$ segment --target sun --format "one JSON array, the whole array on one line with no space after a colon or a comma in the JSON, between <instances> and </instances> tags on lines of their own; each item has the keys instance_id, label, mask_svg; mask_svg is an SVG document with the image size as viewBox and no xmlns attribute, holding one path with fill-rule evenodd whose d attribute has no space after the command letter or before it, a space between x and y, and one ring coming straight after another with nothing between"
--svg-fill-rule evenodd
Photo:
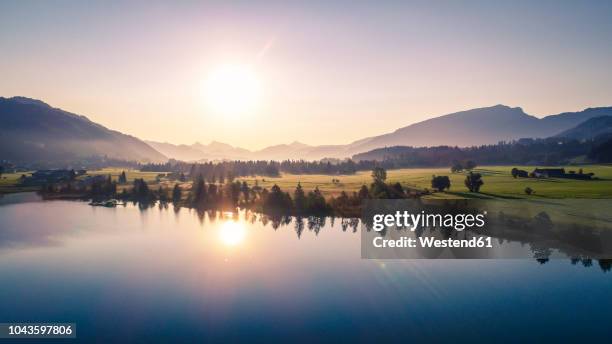
<instances>
[{"instance_id":1,"label":"sun","mask_svg":"<svg viewBox=\"0 0 612 344\"><path fill-rule=\"evenodd\" d=\"M205 82L204 86L205 100L209 108L217 114L234 116L239 115L245 115L254 111L260 98L261 88L260 82L253 68L247 65L235 64L225 64L217 67L210 72Z\"/></svg>"}]
</instances>

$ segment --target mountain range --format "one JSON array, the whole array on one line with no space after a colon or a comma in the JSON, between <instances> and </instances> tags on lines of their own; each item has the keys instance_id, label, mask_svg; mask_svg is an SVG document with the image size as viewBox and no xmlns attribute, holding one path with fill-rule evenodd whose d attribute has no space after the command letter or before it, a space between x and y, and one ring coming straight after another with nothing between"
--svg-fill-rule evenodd
<instances>
[{"instance_id":1,"label":"mountain range","mask_svg":"<svg viewBox=\"0 0 612 344\"><path fill-rule=\"evenodd\" d=\"M545 138L560 134L592 118L612 115L612 107L589 108L579 112L568 112L539 118L526 114L520 107L494 106L463 111L436 117L401 128L387 134L365 138L346 145L327 145L313 146L297 142L272 146L256 151L251 151L226 145L224 151L218 150L213 155L208 148L200 150L196 145L180 146L149 142L155 148L166 155L178 158L178 156L192 158L183 160L218 159L222 156L227 159L253 159L272 160L295 159L318 160L324 158L345 158L378 148L396 146L410 146L417 147L445 145L462 147L497 143L501 141L508 141L524 138ZM199 155L193 149L202 151Z\"/></svg>"},{"instance_id":2,"label":"mountain range","mask_svg":"<svg viewBox=\"0 0 612 344\"><path fill-rule=\"evenodd\" d=\"M344 145L327 145L313 146L298 142L276 145L253 151L215 141L208 144L195 143L190 145L178 145L153 141L145 141L107 128L84 117L52 107L42 101L23 97L0 98L0 160L26 161L51 160L64 160L94 156L107 156L112 158L145 162L161 162L171 158L184 161L229 160L274 160L295 159L318 160L324 158L347 158L357 154L379 148L395 146L411 146L415 147L447 145L460 147L495 143L523 138L544 138L558 135L575 137L583 139L612 131L609 118L612 114L612 107L589 108L579 112L568 112L539 118L526 114L521 108L502 105L473 109L440 116L400 128L390 133L369 137Z\"/></svg>"},{"instance_id":3,"label":"mountain range","mask_svg":"<svg viewBox=\"0 0 612 344\"><path fill-rule=\"evenodd\" d=\"M538 118L527 114L519 107L509 107L502 104L490 107L480 108L458 112L430 119L398 129L391 133L373 137L358 141L351 144L353 151L364 151L380 147L401 145L418 147L444 145L465 147L470 146L496 143L500 141L508 141L523 138L546 138L567 130L593 117L612 115L612 107L591 108L578 112L570 112Z\"/></svg>"},{"instance_id":4,"label":"mountain range","mask_svg":"<svg viewBox=\"0 0 612 344\"><path fill-rule=\"evenodd\" d=\"M217 141L213 141L208 145L197 142L191 145L175 145L167 142L145 141L145 142L158 151L169 157L177 160L188 161L213 160L221 160L225 159L234 160L247 160L251 158L252 152L242 148L234 147L228 144L222 143Z\"/></svg>"}]
</instances>

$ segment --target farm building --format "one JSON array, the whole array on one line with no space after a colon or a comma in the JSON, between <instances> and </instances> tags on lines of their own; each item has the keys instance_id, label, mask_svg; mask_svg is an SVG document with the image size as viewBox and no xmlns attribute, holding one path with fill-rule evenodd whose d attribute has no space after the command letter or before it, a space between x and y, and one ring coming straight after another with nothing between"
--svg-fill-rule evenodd
<instances>
[{"instance_id":1,"label":"farm building","mask_svg":"<svg viewBox=\"0 0 612 344\"><path fill-rule=\"evenodd\" d=\"M562 168L536 168L531 174L533 177L538 178L563 178L565 175L565 170Z\"/></svg>"},{"instance_id":2,"label":"farm building","mask_svg":"<svg viewBox=\"0 0 612 344\"><path fill-rule=\"evenodd\" d=\"M565 173L565 169L561 168L536 168L532 173L531 171L530 176L536 178L561 178L574 179L589 180L593 178L594 173L582 173L582 168L578 174L574 171L570 171L569 173Z\"/></svg>"}]
</instances>

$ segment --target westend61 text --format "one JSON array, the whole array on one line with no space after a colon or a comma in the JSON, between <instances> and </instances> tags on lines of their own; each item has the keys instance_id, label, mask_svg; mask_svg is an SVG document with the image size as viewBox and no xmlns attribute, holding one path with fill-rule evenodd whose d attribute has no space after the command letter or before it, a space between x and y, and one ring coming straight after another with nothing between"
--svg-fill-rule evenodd
<instances>
[{"instance_id":1,"label":"westend61 text","mask_svg":"<svg viewBox=\"0 0 612 344\"><path fill-rule=\"evenodd\" d=\"M386 239L382 237L377 237L373 239L373 247L382 248L414 248L418 247L429 248L461 248L465 247L470 248L492 248L492 241L491 237L474 237L470 239L437 239L430 237L425 237L413 238L403 237L399 239Z\"/></svg>"}]
</instances>

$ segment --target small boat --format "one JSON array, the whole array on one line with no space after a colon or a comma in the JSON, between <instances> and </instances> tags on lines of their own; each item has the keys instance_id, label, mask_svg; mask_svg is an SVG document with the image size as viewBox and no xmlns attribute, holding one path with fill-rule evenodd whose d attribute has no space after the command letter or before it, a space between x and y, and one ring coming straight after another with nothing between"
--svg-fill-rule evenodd
<instances>
[{"instance_id":1,"label":"small boat","mask_svg":"<svg viewBox=\"0 0 612 344\"><path fill-rule=\"evenodd\" d=\"M89 203L89 205L94 206L102 206L112 208L110 207L115 207L120 204L119 203L116 199L110 199L105 201L99 202L95 202L93 201Z\"/></svg>"}]
</instances>

